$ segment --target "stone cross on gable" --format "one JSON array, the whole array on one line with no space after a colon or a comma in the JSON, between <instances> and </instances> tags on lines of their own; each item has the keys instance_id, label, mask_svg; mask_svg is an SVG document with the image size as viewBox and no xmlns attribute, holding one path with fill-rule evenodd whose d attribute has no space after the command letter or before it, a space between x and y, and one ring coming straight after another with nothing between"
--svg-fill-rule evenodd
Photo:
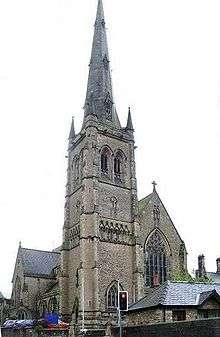
<instances>
[{"instance_id":1,"label":"stone cross on gable","mask_svg":"<svg viewBox=\"0 0 220 337\"><path fill-rule=\"evenodd\" d=\"M153 191L156 191L156 188L157 184L154 180L152 183L153 187Z\"/></svg>"}]
</instances>

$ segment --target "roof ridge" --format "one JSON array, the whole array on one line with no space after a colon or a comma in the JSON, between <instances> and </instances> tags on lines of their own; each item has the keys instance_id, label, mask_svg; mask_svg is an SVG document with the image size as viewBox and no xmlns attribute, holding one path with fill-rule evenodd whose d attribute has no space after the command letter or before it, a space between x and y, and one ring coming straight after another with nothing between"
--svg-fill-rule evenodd
<instances>
[{"instance_id":1,"label":"roof ridge","mask_svg":"<svg viewBox=\"0 0 220 337\"><path fill-rule=\"evenodd\" d=\"M36 249L26 248L23 247L20 249L24 250L28 250L40 252L49 253L53 253L60 254L60 252L53 251L49 251Z\"/></svg>"}]
</instances>

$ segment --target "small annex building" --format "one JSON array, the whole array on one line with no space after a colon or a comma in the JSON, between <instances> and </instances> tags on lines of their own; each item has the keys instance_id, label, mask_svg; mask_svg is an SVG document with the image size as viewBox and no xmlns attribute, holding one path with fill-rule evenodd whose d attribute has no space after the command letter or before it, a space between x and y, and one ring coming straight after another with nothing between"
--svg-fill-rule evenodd
<instances>
[{"instance_id":1,"label":"small annex building","mask_svg":"<svg viewBox=\"0 0 220 337\"><path fill-rule=\"evenodd\" d=\"M10 317L13 318L23 319L41 317L46 309L46 308L50 307L51 311L58 311L59 296L57 290L57 277L60 266L60 255L59 251L46 251L23 248L20 244L19 246L12 282L13 284L12 289Z\"/></svg>"},{"instance_id":2,"label":"small annex building","mask_svg":"<svg viewBox=\"0 0 220 337\"><path fill-rule=\"evenodd\" d=\"M164 284L156 288L149 294L142 298L141 300L130 306L126 318L128 326L139 325L144 325L153 323L166 322L192 320L207 318L220 317L220 284L191 283L166 281Z\"/></svg>"}]
</instances>

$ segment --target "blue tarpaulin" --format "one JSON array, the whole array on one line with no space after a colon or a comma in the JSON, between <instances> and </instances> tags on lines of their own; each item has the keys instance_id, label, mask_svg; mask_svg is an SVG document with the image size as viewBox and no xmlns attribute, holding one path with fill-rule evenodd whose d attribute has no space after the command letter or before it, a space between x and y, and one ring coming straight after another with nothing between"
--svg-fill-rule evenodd
<instances>
[{"instance_id":1,"label":"blue tarpaulin","mask_svg":"<svg viewBox=\"0 0 220 337\"><path fill-rule=\"evenodd\" d=\"M58 323L59 318L57 313L48 313L45 315L45 319L48 324L53 324L57 325Z\"/></svg>"}]
</instances>

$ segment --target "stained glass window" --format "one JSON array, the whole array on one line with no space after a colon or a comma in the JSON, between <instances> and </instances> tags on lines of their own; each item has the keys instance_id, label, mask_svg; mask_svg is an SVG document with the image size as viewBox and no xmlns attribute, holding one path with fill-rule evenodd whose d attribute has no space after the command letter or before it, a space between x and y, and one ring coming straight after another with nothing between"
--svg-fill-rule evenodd
<instances>
[{"instance_id":1,"label":"stained glass window","mask_svg":"<svg viewBox=\"0 0 220 337\"><path fill-rule=\"evenodd\" d=\"M147 286L155 286L160 284L166 281L167 280L168 268L168 262L166 248L164 241L161 235L158 231L155 231L151 236L147 242L145 248L145 281Z\"/></svg>"}]
</instances>

